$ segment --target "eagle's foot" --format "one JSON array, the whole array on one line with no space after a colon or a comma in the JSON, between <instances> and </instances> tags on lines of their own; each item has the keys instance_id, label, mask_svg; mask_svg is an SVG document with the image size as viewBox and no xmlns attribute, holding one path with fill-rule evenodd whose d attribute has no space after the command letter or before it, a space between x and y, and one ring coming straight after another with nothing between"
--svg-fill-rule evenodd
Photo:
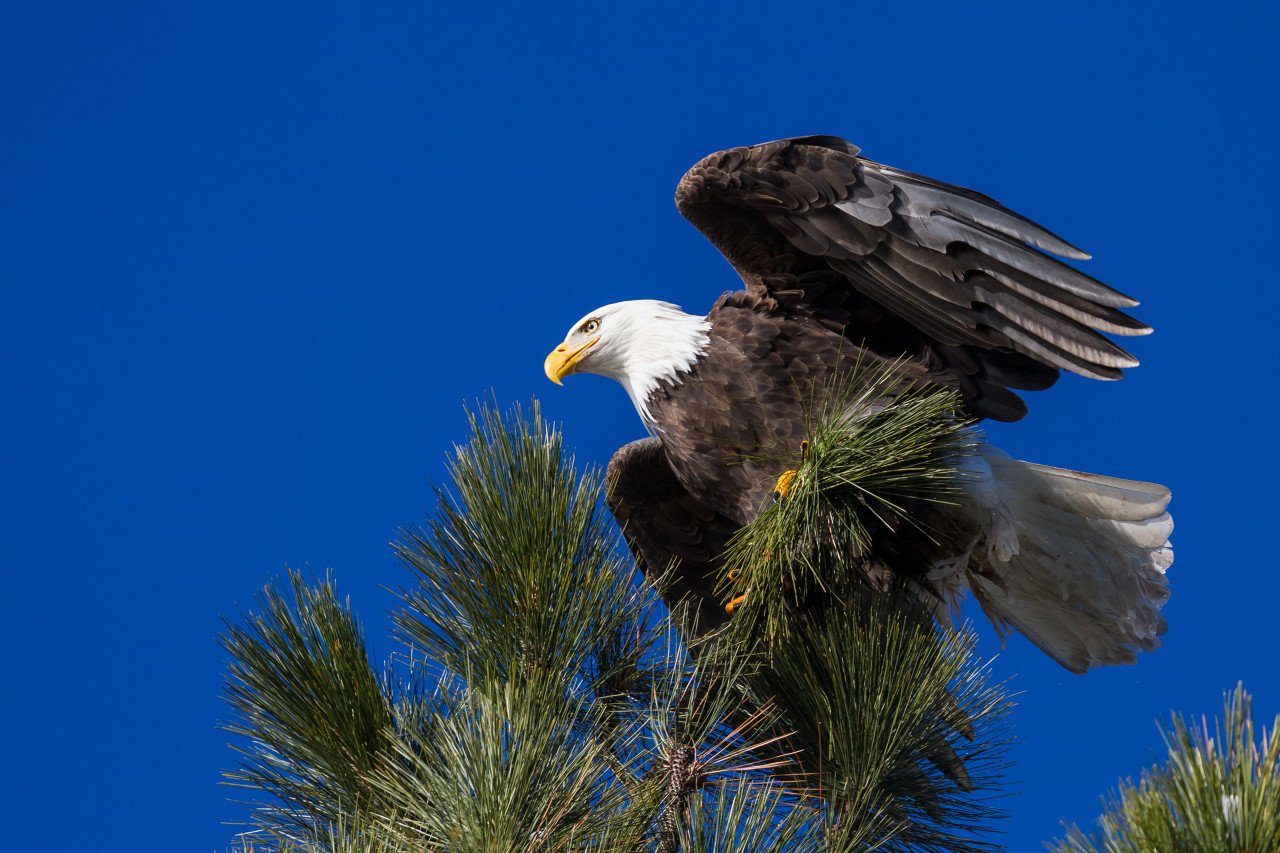
<instances>
[{"instance_id":1,"label":"eagle's foot","mask_svg":"<svg viewBox=\"0 0 1280 853\"><path fill-rule=\"evenodd\" d=\"M780 500L786 497L798 473L798 469L788 469L780 474L775 484L773 494L776 500ZM807 462L809 455L809 441L804 439L801 443L800 450L801 455L800 466Z\"/></svg>"},{"instance_id":2,"label":"eagle's foot","mask_svg":"<svg viewBox=\"0 0 1280 853\"><path fill-rule=\"evenodd\" d=\"M737 608L745 601L746 596L745 592L735 597L723 606L726 614L732 615ZM736 585L742 582L742 571L736 567L728 571L726 575L729 582Z\"/></svg>"},{"instance_id":3,"label":"eagle's foot","mask_svg":"<svg viewBox=\"0 0 1280 853\"><path fill-rule=\"evenodd\" d=\"M786 497L797 474L797 469L788 469L780 474L775 484L773 491L775 499L780 500Z\"/></svg>"}]
</instances>

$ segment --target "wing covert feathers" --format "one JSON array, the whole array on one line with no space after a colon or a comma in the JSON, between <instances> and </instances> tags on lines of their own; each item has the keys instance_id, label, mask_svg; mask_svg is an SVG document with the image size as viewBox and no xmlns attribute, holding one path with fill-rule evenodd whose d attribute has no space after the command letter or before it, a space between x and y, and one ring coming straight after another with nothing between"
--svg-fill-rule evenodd
<instances>
[{"instance_id":1,"label":"wing covert feathers","mask_svg":"<svg viewBox=\"0 0 1280 853\"><path fill-rule=\"evenodd\" d=\"M748 284L773 294L795 288L795 277L821 270L837 272L850 303L867 300L907 324L895 330L903 353L931 349L945 370L963 372L940 351L967 349L972 389L964 389L977 415L1016 420L1026 408L1003 386L987 370L986 353L1012 353L1029 362L1098 379L1117 379L1138 360L1100 333L1141 336L1152 329L1119 310L1137 302L1050 255L1084 261L1088 254L985 195L861 158L856 147L833 137L805 137L722 151L703 159L684 176L675 191L678 209L713 242ZM819 315L839 303L832 316L841 321L851 311L827 291L824 302L806 306ZM851 338L875 335L853 321L846 332Z\"/></svg>"}]
</instances>

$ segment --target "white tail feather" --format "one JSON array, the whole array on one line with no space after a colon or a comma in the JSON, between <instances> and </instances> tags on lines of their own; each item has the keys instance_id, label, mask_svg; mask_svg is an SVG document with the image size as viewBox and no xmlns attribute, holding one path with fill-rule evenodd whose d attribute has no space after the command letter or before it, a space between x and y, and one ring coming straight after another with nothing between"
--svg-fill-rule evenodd
<instances>
[{"instance_id":1,"label":"white tail feather","mask_svg":"<svg viewBox=\"0 0 1280 853\"><path fill-rule=\"evenodd\" d=\"M1174 525L1165 508L1170 498L1169 490L1161 485L1088 474L1018 461L985 445L970 465L973 478L965 485L972 501L965 509L971 538L965 553L937 565L930 577L950 594L970 588L997 629L1015 628L1065 667L1080 674L1094 666L1133 662L1137 652L1155 649L1166 624L1159 611L1169 594L1165 571L1173 561L1168 539Z\"/></svg>"}]
</instances>

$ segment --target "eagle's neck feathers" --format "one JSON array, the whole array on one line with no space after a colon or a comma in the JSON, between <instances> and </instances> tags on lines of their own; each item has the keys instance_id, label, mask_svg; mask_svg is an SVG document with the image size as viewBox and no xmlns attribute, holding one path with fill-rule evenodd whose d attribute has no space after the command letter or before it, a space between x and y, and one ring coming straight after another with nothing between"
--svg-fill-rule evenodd
<instances>
[{"instance_id":1,"label":"eagle's neck feathers","mask_svg":"<svg viewBox=\"0 0 1280 853\"><path fill-rule=\"evenodd\" d=\"M656 432L657 426L649 411L648 402L654 391L663 386L679 385L705 351L710 338L711 325L706 317L688 314L669 303L650 300L640 300L621 304L622 309L612 306L602 310L608 346L592 357L588 370L613 378L624 387L646 427L651 433Z\"/></svg>"}]
</instances>

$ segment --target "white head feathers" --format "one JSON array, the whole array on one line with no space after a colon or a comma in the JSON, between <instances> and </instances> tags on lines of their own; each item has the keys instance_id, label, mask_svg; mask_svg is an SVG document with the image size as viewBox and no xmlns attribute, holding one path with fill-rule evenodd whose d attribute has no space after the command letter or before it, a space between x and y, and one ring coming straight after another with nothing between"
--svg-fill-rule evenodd
<instances>
[{"instance_id":1,"label":"white head feathers","mask_svg":"<svg viewBox=\"0 0 1280 853\"><path fill-rule=\"evenodd\" d=\"M703 352L709 339L710 324L705 317L687 314L676 305L656 300L631 300L603 306L588 314L575 324L568 334L563 345L570 353L586 347L572 365L572 372L586 372L613 378L625 388L647 428L654 428L646 403L651 392L662 382L680 383L680 374L687 372Z\"/></svg>"}]
</instances>

